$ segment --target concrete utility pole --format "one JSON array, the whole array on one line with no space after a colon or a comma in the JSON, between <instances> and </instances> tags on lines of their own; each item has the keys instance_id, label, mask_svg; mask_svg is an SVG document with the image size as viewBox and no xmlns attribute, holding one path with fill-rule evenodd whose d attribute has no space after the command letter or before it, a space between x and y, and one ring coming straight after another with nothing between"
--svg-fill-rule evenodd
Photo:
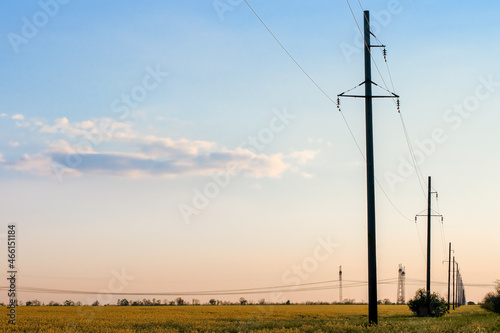
<instances>
[{"instance_id":1,"label":"concrete utility pole","mask_svg":"<svg viewBox=\"0 0 500 333\"><path fill-rule=\"evenodd\" d=\"M426 290L428 295L430 294L431 272L431 192L431 178L429 175L428 180L428 199L427 222L427 279Z\"/></svg>"},{"instance_id":2,"label":"concrete utility pole","mask_svg":"<svg viewBox=\"0 0 500 333\"><path fill-rule=\"evenodd\" d=\"M455 256L453 256L453 305L452 307L454 311L455 308Z\"/></svg>"},{"instance_id":3,"label":"concrete utility pole","mask_svg":"<svg viewBox=\"0 0 500 333\"><path fill-rule=\"evenodd\" d=\"M437 192L432 192L431 182L431 178L429 175L428 180L428 196L427 215L415 215L415 221L417 221L417 217L422 216L427 216L427 259L426 282L426 291L429 296L431 292L431 218L436 216L441 217L441 221L443 221L442 215L433 215L431 207L431 198L432 194L437 194Z\"/></svg>"},{"instance_id":4,"label":"concrete utility pole","mask_svg":"<svg viewBox=\"0 0 500 333\"><path fill-rule=\"evenodd\" d=\"M450 308L450 282L451 264L451 256L452 246L450 241L449 246L449 257L448 264L449 262L448 273L448 307L447 305L448 311Z\"/></svg>"},{"instance_id":5,"label":"concrete utility pole","mask_svg":"<svg viewBox=\"0 0 500 333\"><path fill-rule=\"evenodd\" d=\"M385 45L371 45L370 37L372 33L370 30L370 18L369 11L364 11L364 64L365 80L357 86L365 85L365 95L346 94L354 88L337 95L337 106L340 111L340 97L365 98L365 121L366 143L367 189L367 207L368 251L368 294L369 320L370 324L378 324L377 295L377 278L376 255L376 235L375 212L375 190L374 167L373 130L373 125L372 104L373 98L396 98L399 112L399 96L390 91L388 96L372 96L372 84L374 84L371 78L371 47L385 47Z\"/></svg>"},{"instance_id":6,"label":"concrete utility pole","mask_svg":"<svg viewBox=\"0 0 500 333\"><path fill-rule=\"evenodd\" d=\"M364 51L365 73L365 112L366 146L367 182L368 242L368 282L369 316L369 323L378 324L377 293L377 279L376 256L375 197L374 170L373 135L372 104L371 58L370 26L369 11L364 11L364 37L365 47Z\"/></svg>"}]
</instances>

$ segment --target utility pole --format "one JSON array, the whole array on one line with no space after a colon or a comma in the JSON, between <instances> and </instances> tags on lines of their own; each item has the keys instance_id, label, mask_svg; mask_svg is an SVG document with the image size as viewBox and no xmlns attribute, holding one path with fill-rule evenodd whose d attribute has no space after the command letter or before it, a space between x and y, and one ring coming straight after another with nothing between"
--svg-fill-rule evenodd
<instances>
[{"instance_id":1,"label":"utility pole","mask_svg":"<svg viewBox=\"0 0 500 333\"><path fill-rule=\"evenodd\" d=\"M342 303L343 299L342 288L342 266L339 266L339 303Z\"/></svg>"},{"instance_id":2,"label":"utility pole","mask_svg":"<svg viewBox=\"0 0 500 333\"><path fill-rule=\"evenodd\" d=\"M431 178L429 175L428 180L428 198L427 221L427 279L426 290L428 295L430 295L431 272Z\"/></svg>"},{"instance_id":3,"label":"utility pole","mask_svg":"<svg viewBox=\"0 0 500 333\"><path fill-rule=\"evenodd\" d=\"M371 47L385 47L385 45L371 45L370 36L372 33L370 30L370 18L369 11L364 11L364 58L365 80L357 86L365 85L365 94L361 95L345 94L354 88L337 95L337 106L340 111L340 97L365 98L365 120L366 142L367 190L367 214L368 244L368 290L369 324L378 324L377 295L377 278L376 255L376 234L375 211L375 190L374 167L373 130L373 125L372 104L373 98L394 98L398 99L397 104L399 112L399 96L389 91L390 95L382 96L372 96L372 84L374 84L371 77Z\"/></svg>"},{"instance_id":4,"label":"utility pole","mask_svg":"<svg viewBox=\"0 0 500 333\"><path fill-rule=\"evenodd\" d=\"M427 295L430 295L431 289L431 217L437 216L441 217L441 221L443 221L443 215L433 215L431 207L431 198L432 194L437 194L437 192L432 192L431 182L431 178L429 175L428 180L428 196L427 215L415 215L415 222L417 221L417 217L422 216L427 216L427 259L426 282L426 289Z\"/></svg>"},{"instance_id":5,"label":"utility pole","mask_svg":"<svg viewBox=\"0 0 500 333\"><path fill-rule=\"evenodd\" d=\"M375 213L375 196L374 173L373 133L372 106L372 92L371 69L371 52L369 11L364 11L364 37L365 47L364 51L365 73L365 115L366 137L366 153L367 175L367 197L368 229L368 275L369 323L378 324L377 293L377 280L376 257L376 236Z\"/></svg>"},{"instance_id":6,"label":"utility pole","mask_svg":"<svg viewBox=\"0 0 500 333\"><path fill-rule=\"evenodd\" d=\"M448 273L448 307L447 305L448 311L450 308L450 282L451 264L451 250L452 252L451 241L449 244L449 257L448 264L449 262Z\"/></svg>"},{"instance_id":7,"label":"utility pole","mask_svg":"<svg viewBox=\"0 0 500 333\"><path fill-rule=\"evenodd\" d=\"M459 301L459 291L460 277L460 273L458 265L458 262L457 264L457 273L456 290L456 297L457 309L460 306Z\"/></svg>"},{"instance_id":8,"label":"utility pole","mask_svg":"<svg viewBox=\"0 0 500 333\"><path fill-rule=\"evenodd\" d=\"M455 256L453 256L453 311L455 308Z\"/></svg>"}]
</instances>

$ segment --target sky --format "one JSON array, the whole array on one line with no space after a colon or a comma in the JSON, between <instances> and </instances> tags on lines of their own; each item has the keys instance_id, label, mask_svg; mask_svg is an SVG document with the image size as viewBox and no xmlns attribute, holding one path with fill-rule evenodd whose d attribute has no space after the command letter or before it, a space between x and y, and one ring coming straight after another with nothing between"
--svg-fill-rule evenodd
<instances>
[{"instance_id":1,"label":"sky","mask_svg":"<svg viewBox=\"0 0 500 333\"><path fill-rule=\"evenodd\" d=\"M498 166L500 81L498 31L499 3L462 1L446 2L401 0L349 2L344 1L247 1L261 21L244 1L82 1L44 0L40 1L5 1L0 4L0 99L0 242L6 258L7 225L16 224L19 300L91 301L97 297L113 302L121 296L106 297L106 293L173 293L159 298L174 299L176 293L292 285L299 289L310 283L338 280L338 267L343 267L343 298L367 301L367 286L348 284L367 280L366 179L363 99L341 98L341 113L335 104L337 95L364 81L362 41L357 25L363 22L362 8L370 11L373 33L387 48L387 63L380 48L373 48L372 68L375 94L387 95L386 89L400 95L400 114L393 99L377 99L374 103L374 126L377 228L377 269L379 279L391 282L379 285L378 298L396 300L399 263L406 267L406 300L425 284L426 217L414 217L425 213L427 177L432 176L433 211L444 216L432 220L432 290L447 296L448 245L450 241L464 281L467 300L480 301L500 277L497 209L500 184ZM339 301L336 281L319 290L299 292L192 296L206 303L211 297L233 301L242 296L254 301ZM36 288L96 292L96 296L39 292ZM6 289L0 295L2 303L8 300ZM7 275L7 260L0 265ZM411 155L419 165L416 173Z\"/></svg>"}]
</instances>

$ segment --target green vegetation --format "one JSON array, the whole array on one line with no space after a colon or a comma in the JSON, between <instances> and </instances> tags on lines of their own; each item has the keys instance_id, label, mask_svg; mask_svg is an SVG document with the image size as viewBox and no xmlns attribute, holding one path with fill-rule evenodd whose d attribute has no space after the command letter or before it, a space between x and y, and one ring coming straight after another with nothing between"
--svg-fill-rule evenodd
<instances>
[{"instance_id":1,"label":"green vegetation","mask_svg":"<svg viewBox=\"0 0 500 333\"><path fill-rule=\"evenodd\" d=\"M495 292L491 292L486 295L481 306L485 309L490 311L495 312L500 314L500 281L497 281L496 291Z\"/></svg>"},{"instance_id":2,"label":"green vegetation","mask_svg":"<svg viewBox=\"0 0 500 333\"><path fill-rule=\"evenodd\" d=\"M407 303L410 309L416 316L421 317L440 317L448 312L447 303L444 298L440 297L437 293L428 293L423 289L419 289L416 293L414 298Z\"/></svg>"},{"instance_id":3,"label":"green vegetation","mask_svg":"<svg viewBox=\"0 0 500 333\"><path fill-rule=\"evenodd\" d=\"M235 306L208 306L173 306L169 307L121 306L73 306L43 307L23 306L17 308L17 325L9 325L7 321L7 308L2 306L0 332L38 332L42 333L63 332L69 333L84 332L171 332L212 332L216 333L231 332L289 333L310 332L443 332L493 332L500 331L500 316L476 306L464 306L440 318L421 318L413 316L407 305L379 305L380 325L371 327L367 323L367 305L257 305Z\"/></svg>"}]
</instances>

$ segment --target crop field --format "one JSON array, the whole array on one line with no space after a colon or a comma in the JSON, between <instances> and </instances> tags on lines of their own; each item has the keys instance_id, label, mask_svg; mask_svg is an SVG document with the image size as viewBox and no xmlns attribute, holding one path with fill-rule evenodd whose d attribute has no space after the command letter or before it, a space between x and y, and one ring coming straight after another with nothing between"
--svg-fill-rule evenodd
<instances>
[{"instance_id":1,"label":"crop field","mask_svg":"<svg viewBox=\"0 0 500 333\"><path fill-rule=\"evenodd\" d=\"M414 318L406 305L379 305L379 325L372 327L367 325L367 305L249 305L247 306L186 306L136 307L98 306L17 307L17 323L13 325L8 324L6 307L2 308L3 315L0 324L0 332L133 332L277 332L458 332L500 332L500 316L486 311L477 306L464 306L441 318Z\"/></svg>"}]
</instances>

